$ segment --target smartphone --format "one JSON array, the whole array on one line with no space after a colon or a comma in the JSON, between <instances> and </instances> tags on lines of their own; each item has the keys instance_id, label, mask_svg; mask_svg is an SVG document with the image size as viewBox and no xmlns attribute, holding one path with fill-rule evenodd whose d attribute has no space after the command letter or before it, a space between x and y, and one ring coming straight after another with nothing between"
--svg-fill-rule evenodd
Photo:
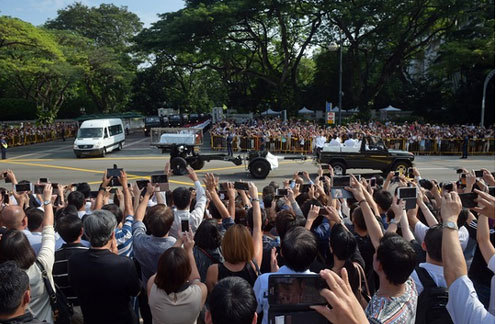
<instances>
[{"instance_id":1,"label":"smartphone","mask_svg":"<svg viewBox=\"0 0 496 324\"><path fill-rule=\"evenodd\" d=\"M452 191L453 191L453 184L451 183L447 184L444 184L443 187L444 190L449 192Z\"/></svg>"},{"instance_id":2,"label":"smartphone","mask_svg":"<svg viewBox=\"0 0 496 324\"><path fill-rule=\"evenodd\" d=\"M302 184L300 188L300 192L303 193L305 193L309 191L311 184Z\"/></svg>"},{"instance_id":3,"label":"smartphone","mask_svg":"<svg viewBox=\"0 0 496 324\"><path fill-rule=\"evenodd\" d=\"M465 172L462 170L464 169L457 169L456 172L458 174Z\"/></svg>"},{"instance_id":4,"label":"smartphone","mask_svg":"<svg viewBox=\"0 0 496 324\"><path fill-rule=\"evenodd\" d=\"M328 214L328 212L324 207L320 207L319 212L319 216L323 216Z\"/></svg>"},{"instance_id":5,"label":"smartphone","mask_svg":"<svg viewBox=\"0 0 496 324\"><path fill-rule=\"evenodd\" d=\"M483 170L476 170L475 172L475 176L478 178L482 178L483 176Z\"/></svg>"},{"instance_id":6,"label":"smartphone","mask_svg":"<svg viewBox=\"0 0 496 324\"><path fill-rule=\"evenodd\" d=\"M247 182L235 182L234 185L234 189L239 190L249 190L249 186Z\"/></svg>"},{"instance_id":7,"label":"smartphone","mask_svg":"<svg viewBox=\"0 0 496 324\"><path fill-rule=\"evenodd\" d=\"M376 186L376 179L377 178L373 177L369 179L369 185L373 188L377 187Z\"/></svg>"},{"instance_id":8,"label":"smartphone","mask_svg":"<svg viewBox=\"0 0 496 324\"><path fill-rule=\"evenodd\" d=\"M99 191L90 191L90 193L89 197L92 198L96 198L98 194Z\"/></svg>"},{"instance_id":9,"label":"smartphone","mask_svg":"<svg viewBox=\"0 0 496 324\"><path fill-rule=\"evenodd\" d=\"M460 181L461 184L466 186L466 174L461 174Z\"/></svg>"},{"instance_id":10,"label":"smartphone","mask_svg":"<svg viewBox=\"0 0 496 324\"><path fill-rule=\"evenodd\" d=\"M188 232L189 230L189 219L185 218L183 219L181 219L181 231L184 232Z\"/></svg>"},{"instance_id":11,"label":"smartphone","mask_svg":"<svg viewBox=\"0 0 496 324\"><path fill-rule=\"evenodd\" d=\"M163 174L159 175L152 175L151 178L151 183L156 184L164 183L168 183L168 180L167 175Z\"/></svg>"},{"instance_id":12,"label":"smartphone","mask_svg":"<svg viewBox=\"0 0 496 324\"><path fill-rule=\"evenodd\" d=\"M325 288L328 288L326 283L318 274L290 274L282 275L272 274L269 278L268 301L270 306L283 305L289 308L299 306L324 305L328 302L320 295L320 291Z\"/></svg>"},{"instance_id":13,"label":"smartphone","mask_svg":"<svg viewBox=\"0 0 496 324\"><path fill-rule=\"evenodd\" d=\"M43 194L43 193L45 186L44 184L35 184L34 187L34 193L37 194Z\"/></svg>"},{"instance_id":14,"label":"smartphone","mask_svg":"<svg viewBox=\"0 0 496 324\"><path fill-rule=\"evenodd\" d=\"M494 197L495 195L495 188L494 186L490 186L489 189L489 194Z\"/></svg>"},{"instance_id":15,"label":"smartphone","mask_svg":"<svg viewBox=\"0 0 496 324\"><path fill-rule=\"evenodd\" d=\"M414 174L414 170L413 168L409 168L408 171L408 177L411 178L415 178Z\"/></svg>"},{"instance_id":16,"label":"smartphone","mask_svg":"<svg viewBox=\"0 0 496 324\"><path fill-rule=\"evenodd\" d=\"M4 177L5 183L11 183L11 181L9 177L8 178L8 173L6 172L5 171L3 175Z\"/></svg>"},{"instance_id":17,"label":"smartphone","mask_svg":"<svg viewBox=\"0 0 496 324\"><path fill-rule=\"evenodd\" d=\"M33 186L32 183L25 183L21 184L16 184L15 187L15 191L18 192L24 192L31 191L33 190Z\"/></svg>"},{"instance_id":18,"label":"smartphone","mask_svg":"<svg viewBox=\"0 0 496 324\"><path fill-rule=\"evenodd\" d=\"M113 187L122 186L122 185L117 177L112 177L109 183L110 186Z\"/></svg>"},{"instance_id":19,"label":"smartphone","mask_svg":"<svg viewBox=\"0 0 496 324\"><path fill-rule=\"evenodd\" d=\"M280 196L284 196L288 195L288 190L286 189L277 189L277 194L275 195Z\"/></svg>"},{"instance_id":20,"label":"smartphone","mask_svg":"<svg viewBox=\"0 0 496 324\"><path fill-rule=\"evenodd\" d=\"M124 169L120 168L111 168L107 169L107 178L115 177L119 177L122 170Z\"/></svg>"},{"instance_id":21,"label":"smartphone","mask_svg":"<svg viewBox=\"0 0 496 324\"><path fill-rule=\"evenodd\" d=\"M39 183L48 183L49 181L49 179L47 178L40 178L39 181Z\"/></svg>"},{"instance_id":22,"label":"smartphone","mask_svg":"<svg viewBox=\"0 0 496 324\"><path fill-rule=\"evenodd\" d=\"M478 195L474 192L469 192L471 193L465 193L459 194L460 199L462 203L462 207L467 208L473 208L477 206L477 202L474 200L476 199Z\"/></svg>"},{"instance_id":23,"label":"smartphone","mask_svg":"<svg viewBox=\"0 0 496 324\"><path fill-rule=\"evenodd\" d=\"M58 196L59 192L58 187L58 183L52 183L52 192L53 194L57 194Z\"/></svg>"},{"instance_id":24,"label":"smartphone","mask_svg":"<svg viewBox=\"0 0 496 324\"><path fill-rule=\"evenodd\" d=\"M399 171L395 171L394 174L395 177L399 177L400 173Z\"/></svg>"},{"instance_id":25,"label":"smartphone","mask_svg":"<svg viewBox=\"0 0 496 324\"><path fill-rule=\"evenodd\" d=\"M357 180L357 181L361 181L361 175L354 175Z\"/></svg>"},{"instance_id":26,"label":"smartphone","mask_svg":"<svg viewBox=\"0 0 496 324\"><path fill-rule=\"evenodd\" d=\"M331 197L334 199L347 199L354 198L353 194L349 191L344 189L345 188L331 188Z\"/></svg>"},{"instance_id":27,"label":"smartphone","mask_svg":"<svg viewBox=\"0 0 496 324\"><path fill-rule=\"evenodd\" d=\"M406 187L399 187L398 190L398 198L400 199L417 198L417 188L415 187L410 188Z\"/></svg>"},{"instance_id":28,"label":"smartphone","mask_svg":"<svg viewBox=\"0 0 496 324\"><path fill-rule=\"evenodd\" d=\"M303 171L299 171L298 174L298 176L304 176L304 172Z\"/></svg>"},{"instance_id":29,"label":"smartphone","mask_svg":"<svg viewBox=\"0 0 496 324\"><path fill-rule=\"evenodd\" d=\"M347 176L336 176L332 177L332 187L349 187L351 183L351 178L348 174Z\"/></svg>"},{"instance_id":30,"label":"smartphone","mask_svg":"<svg viewBox=\"0 0 496 324\"><path fill-rule=\"evenodd\" d=\"M227 190L227 183L223 182L225 183L219 183L219 192L226 192Z\"/></svg>"},{"instance_id":31,"label":"smartphone","mask_svg":"<svg viewBox=\"0 0 496 324\"><path fill-rule=\"evenodd\" d=\"M433 186L433 185L429 180L425 179L420 179L419 181L419 185L423 188L429 190L429 191L432 190Z\"/></svg>"},{"instance_id":32,"label":"smartphone","mask_svg":"<svg viewBox=\"0 0 496 324\"><path fill-rule=\"evenodd\" d=\"M325 181L326 176L322 176L318 179L321 181Z\"/></svg>"},{"instance_id":33,"label":"smartphone","mask_svg":"<svg viewBox=\"0 0 496 324\"><path fill-rule=\"evenodd\" d=\"M111 188L110 192L111 194L115 194L117 192L117 188Z\"/></svg>"},{"instance_id":34,"label":"smartphone","mask_svg":"<svg viewBox=\"0 0 496 324\"><path fill-rule=\"evenodd\" d=\"M148 180L137 180L136 182L139 189L142 190L147 187L148 183L150 183L150 181Z\"/></svg>"}]
</instances>

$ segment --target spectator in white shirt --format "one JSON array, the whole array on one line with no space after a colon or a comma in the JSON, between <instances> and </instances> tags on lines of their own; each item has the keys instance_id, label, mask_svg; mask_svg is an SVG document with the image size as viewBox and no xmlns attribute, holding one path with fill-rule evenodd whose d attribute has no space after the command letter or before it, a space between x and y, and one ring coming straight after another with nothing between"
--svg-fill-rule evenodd
<instances>
[{"instance_id":1,"label":"spectator in white shirt","mask_svg":"<svg viewBox=\"0 0 496 324\"><path fill-rule=\"evenodd\" d=\"M314 274L308 270L317 255L317 243L314 234L302 227L298 226L289 230L282 239L281 246L281 253L287 264L279 269L275 260L275 255L272 256L273 272L280 274ZM262 323L267 324L269 307L267 296L268 296L268 284L270 273L266 273L259 276L256 281L253 288L258 305L257 309L257 313L264 312Z\"/></svg>"},{"instance_id":2,"label":"spectator in white shirt","mask_svg":"<svg viewBox=\"0 0 496 324\"><path fill-rule=\"evenodd\" d=\"M196 193L196 203L193 211L190 212L191 197L191 191L185 187L176 188L172 193L174 205L176 209L174 212L174 220L169 235L178 238L179 226L181 226L181 219L189 219L189 225L194 233L203 219L207 200L204 189L201 184L194 170L189 165L187 168L189 178L194 181Z\"/></svg>"},{"instance_id":3,"label":"spectator in white shirt","mask_svg":"<svg viewBox=\"0 0 496 324\"><path fill-rule=\"evenodd\" d=\"M442 252L444 264L444 273L447 285L449 289L449 296L447 308L454 323L457 324L481 323L486 324L493 324L495 320L494 315L487 311L477 297L473 284L467 275L467 269L462 249L459 240L456 224L457 219L462 207L461 200L456 192L445 193L445 195L442 199L441 208L441 215L443 222L443 235ZM487 205L479 209L479 212L494 217L494 196L490 200L486 200ZM491 262L494 262L494 247L491 251L485 251L493 255ZM481 204L480 196L478 199Z\"/></svg>"},{"instance_id":4,"label":"spectator in white shirt","mask_svg":"<svg viewBox=\"0 0 496 324\"><path fill-rule=\"evenodd\" d=\"M340 138L336 135L333 135L333 137L330 142L330 146L341 146L341 142Z\"/></svg>"},{"instance_id":5,"label":"spectator in white shirt","mask_svg":"<svg viewBox=\"0 0 496 324\"><path fill-rule=\"evenodd\" d=\"M350 134L348 137L348 139L344 142L344 146L349 147L354 147L357 143L355 139L354 140L354 135Z\"/></svg>"}]
</instances>

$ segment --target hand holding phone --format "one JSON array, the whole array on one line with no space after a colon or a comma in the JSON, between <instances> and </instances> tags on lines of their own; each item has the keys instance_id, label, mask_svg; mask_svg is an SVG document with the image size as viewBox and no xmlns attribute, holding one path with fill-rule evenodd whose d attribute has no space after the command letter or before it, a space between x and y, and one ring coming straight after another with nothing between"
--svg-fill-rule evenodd
<instances>
[{"instance_id":1,"label":"hand holding phone","mask_svg":"<svg viewBox=\"0 0 496 324\"><path fill-rule=\"evenodd\" d=\"M247 182L235 182L234 185L234 189L239 190L247 190L245 191L249 190L249 186Z\"/></svg>"}]
</instances>

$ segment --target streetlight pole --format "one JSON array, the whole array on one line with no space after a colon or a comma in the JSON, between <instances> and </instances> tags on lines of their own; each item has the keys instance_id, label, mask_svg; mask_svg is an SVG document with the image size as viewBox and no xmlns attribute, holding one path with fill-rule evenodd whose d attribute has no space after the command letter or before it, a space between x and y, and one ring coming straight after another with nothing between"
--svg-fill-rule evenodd
<instances>
[{"instance_id":1,"label":"streetlight pole","mask_svg":"<svg viewBox=\"0 0 496 324\"><path fill-rule=\"evenodd\" d=\"M338 115L338 125L341 126L341 122L342 102L342 51L343 53L342 48L343 43L341 38L339 48L339 86L338 105L339 110Z\"/></svg>"},{"instance_id":2,"label":"streetlight pole","mask_svg":"<svg viewBox=\"0 0 496 324\"><path fill-rule=\"evenodd\" d=\"M495 70L494 69L490 72L489 72L485 79L483 91L482 103L481 116L481 120L480 125L481 127L484 126L484 121L485 105L486 89L488 84L490 80L494 75L495 74Z\"/></svg>"}]
</instances>

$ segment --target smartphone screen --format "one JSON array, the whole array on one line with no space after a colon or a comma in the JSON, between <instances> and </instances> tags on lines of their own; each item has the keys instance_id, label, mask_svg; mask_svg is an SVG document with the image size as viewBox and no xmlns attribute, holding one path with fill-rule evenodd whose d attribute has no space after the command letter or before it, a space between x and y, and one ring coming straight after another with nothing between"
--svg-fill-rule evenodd
<instances>
[{"instance_id":1,"label":"smartphone screen","mask_svg":"<svg viewBox=\"0 0 496 324\"><path fill-rule=\"evenodd\" d=\"M288 190L286 189L277 189L277 196L286 196L288 194Z\"/></svg>"},{"instance_id":2,"label":"smartphone screen","mask_svg":"<svg viewBox=\"0 0 496 324\"><path fill-rule=\"evenodd\" d=\"M8 173L6 172L3 174L4 176L5 183L11 183L11 181L9 177L8 178Z\"/></svg>"},{"instance_id":3,"label":"smartphone screen","mask_svg":"<svg viewBox=\"0 0 496 324\"><path fill-rule=\"evenodd\" d=\"M23 192L32 191L33 189L33 187L31 183L25 183L23 184L16 184L15 187L16 192Z\"/></svg>"},{"instance_id":4,"label":"smartphone screen","mask_svg":"<svg viewBox=\"0 0 496 324\"><path fill-rule=\"evenodd\" d=\"M398 198L403 199L412 198L416 198L417 196L417 188L413 187L414 188L398 188Z\"/></svg>"},{"instance_id":5,"label":"smartphone screen","mask_svg":"<svg viewBox=\"0 0 496 324\"><path fill-rule=\"evenodd\" d=\"M476 199L478 195L474 192L469 192L471 193L465 193L459 194L460 199L462 203L462 207L467 208L473 208L477 206L477 202L474 200Z\"/></svg>"},{"instance_id":6,"label":"smartphone screen","mask_svg":"<svg viewBox=\"0 0 496 324\"><path fill-rule=\"evenodd\" d=\"M163 174L161 175L152 175L151 178L151 182L155 184L164 183L168 183L168 180L167 175Z\"/></svg>"},{"instance_id":7,"label":"smartphone screen","mask_svg":"<svg viewBox=\"0 0 496 324\"><path fill-rule=\"evenodd\" d=\"M376 178L370 178L369 180L369 184L373 189L376 185Z\"/></svg>"},{"instance_id":8,"label":"smartphone screen","mask_svg":"<svg viewBox=\"0 0 496 324\"><path fill-rule=\"evenodd\" d=\"M187 219L181 219L181 231L184 232L188 232L189 230L189 220Z\"/></svg>"},{"instance_id":9,"label":"smartphone screen","mask_svg":"<svg viewBox=\"0 0 496 324\"><path fill-rule=\"evenodd\" d=\"M351 177L349 176L334 176L332 179L332 186L335 187L349 187L351 182Z\"/></svg>"},{"instance_id":10,"label":"smartphone screen","mask_svg":"<svg viewBox=\"0 0 496 324\"><path fill-rule=\"evenodd\" d=\"M48 183L49 182L48 178L40 178L39 181L39 183Z\"/></svg>"},{"instance_id":11,"label":"smartphone screen","mask_svg":"<svg viewBox=\"0 0 496 324\"><path fill-rule=\"evenodd\" d=\"M44 184L36 184L34 187L34 193L37 194L43 194L43 193L45 186Z\"/></svg>"},{"instance_id":12,"label":"smartphone screen","mask_svg":"<svg viewBox=\"0 0 496 324\"><path fill-rule=\"evenodd\" d=\"M117 192L117 188L112 188L110 191L111 194L115 194Z\"/></svg>"},{"instance_id":13,"label":"smartphone screen","mask_svg":"<svg viewBox=\"0 0 496 324\"><path fill-rule=\"evenodd\" d=\"M249 190L249 186L247 182L235 182L234 185L234 189L239 190Z\"/></svg>"},{"instance_id":14,"label":"smartphone screen","mask_svg":"<svg viewBox=\"0 0 496 324\"><path fill-rule=\"evenodd\" d=\"M147 187L147 184L151 182L148 180L137 180L136 182L139 189L141 190Z\"/></svg>"},{"instance_id":15,"label":"smartphone screen","mask_svg":"<svg viewBox=\"0 0 496 324\"><path fill-rule=\"evenodd\" d=\"M476 170L475 172L475 176L478 178L482 178L483 176L483 170Z\"/></svg>"},{"instance_id":16,"label":"smartphone screen","mask_svg":"<svg viewBox=\"0 0 496 324\"><path fill-rule=\"evenodd\" d=\"M124 169L120 168L111 168L107 169L107 178L114 177L119 177L122 170Z\"/></svg>"},{"instance_id":17,"label":"smartphone screen","mask_svg":"<svg viewBox=\"0 0 496 324\"><path fill-rule=\"evenodd\" d=\"M274 275L269 276L269 295L268 297L269 305L284 305L289 307L290 305L297 306L306 306L322 304L327 304L326 300L320 295L320 290L327 287L325 281L318 275L302 275L298 274L290 275Z\"/></svg>"},{"instance_id":18,"label":"smartphone screen","mask_svg":"<svg viewBox=\"0 0 496 324\"><path fill-rule=\"evenodd\" d=\"M58 185L58 183L52 183L52 193L55 194L59 194Z\"/></svg>"},{"instance_id":19,"label":"smartphone screen","mask_svg":"<svg viewBox=\"0 0 496 324\"><path fill-rule=\"evenodd\" d=\"M413 170L414 172L413 168L409 168L408 171L408 177L411 178L415 178L414 174Z\"/></svg>"}]
</instances>

